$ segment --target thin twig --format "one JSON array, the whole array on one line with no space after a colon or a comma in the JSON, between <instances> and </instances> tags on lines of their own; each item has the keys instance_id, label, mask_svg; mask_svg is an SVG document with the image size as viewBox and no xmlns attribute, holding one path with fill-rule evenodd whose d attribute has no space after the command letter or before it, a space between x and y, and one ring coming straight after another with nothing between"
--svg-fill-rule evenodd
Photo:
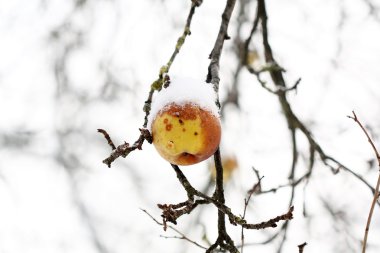
<instances>
[{"instance_id":1,"label":"thin twig","mask_svg":"<svg viewBox=\"0 0 380 253\"><path fill-rule=\"evenodd\" d=\"M105 130L101 129L97 129L97 131L103 134L106 139L108 143L111 147L112 150L115 150L116 148L116 147L113 142L111 138L107 132Z\"/></svg>"},{"instance_id":2,"label":"thin twig","mask_svg":"<svg viewBox=\"0 0 380 253\"><path fill-rule=\"evenodd\" d=\"M129 143L125 142L126 143L119 145L115 150L114 148L111 154L110 154L108 158L104 159L103 162L104 163L109 167L111 167L112 162L114 162L117 158L121 156L125 158L131 152L137 149L141 150L142 148L143 143L146 139L149 143L152 143L152 137L150 134L149 130L148 130L144 128L143 129L139 129L141 133L137 141L136 141L131 147ZM107 138L105 134L106 139L109 143L110 137L109 140ZM107 133L104 129L103 132Z\"/></svg>"},{"instance_id":3,"label":"thin twig","mask_svg":"<svg viewBox=\"0 0 380 253\"><path fill-rule=\"evenodd\" d=\"M368 217L366 225L365 230L362 248L362 253L365 253L366 251L367 242L369 231L370 226L374 209L376 203L378 198L379 198L380 176L380 170L379 173L379 174L375 189L375 190ZM348 116L348 118L353 119L360 127L363 131L367 138L376 156L378 163L379 169L380 169L380 155L374 143L368 133L366 129L358 118L354 111L352 111L353 115L354 116Z\"/></svg>"},{"instance_id":4,"label":"thin twig","mask_svg":"<svg viewBox=\"0 0 380 253\"><path fill-rule=\"evenodd\" d=\"M169 225L168 228L180 235L180 237L172 237L160 236L162 237L169 238L173 238L182 239L187 241L201 248L206 250L207 248L194 241L190 239L184 234L175 228ZM156 219L149 213L144 209L141 209L141 211L142 211L148 215L154 222L161 226L164 226L164 224L160 222Z\"/></svg>"},{"instance_id":5,"label":"thin twig","mask_svg":"<svg viewBox=\"0 0 380 253\"><path fill-rule=\"evenodd\" d=\"M243 227L247 229L263 229L271 227L277 227L277 223L280 221L288 221L292 219L293 219L293 214L294 208L295 207L291 206L287 213L284 214L271 219L267 221L256 224L242 224Z\"/></svg>"},{"instance_id":6,"label":"thin twig","mask_svg":"<svg viewBox=\"0 0 380 253\"><path fill-rule=\"evenodd\" d=\"M253 187L248 191L248 197L244 199L244 207L243 214L242 218L245 219L246 213L247 208L251 198L253 194L261 191L261 181L263 177L264 176L260 177L259 172L255 169L253 168L257 178L257 183L255 183ZM243 253L244 247L244 227L242 227L241 230L241 253Z\"/></svg>"},{"instance_id":7,"label":"thin twig","mask_svg":"<svg viewBox=\"0 0 380 253\"><path fill-rule=\"evenodd\" d=\"M352 116L348 116L348 118L350 118L354 120L360 127L363 131L367 138L367 139L371 146L374 152L375 152L376 158L378 162L378 166L380 167L380 155L375 145L372 140L367 131L360 121L356 115L354 111L352 111L353 115L353 118Z\"/></svg>"}]
</instances>

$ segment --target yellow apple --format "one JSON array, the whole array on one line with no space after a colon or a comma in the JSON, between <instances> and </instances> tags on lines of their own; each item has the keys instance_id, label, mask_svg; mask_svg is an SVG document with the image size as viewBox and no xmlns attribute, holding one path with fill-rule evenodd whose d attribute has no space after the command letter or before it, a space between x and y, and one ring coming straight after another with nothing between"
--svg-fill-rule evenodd
<instances>
[{"instance_id":1,"label":"yellow apple","mask_svg":"<svg viewBox=\"0 0 380 253\"><path fill-rule=\"evenodd\" d=\"M153 143L159 154L170 163L178 165L191 165L202 161L213 155L219 145L221 137L221 129L220 120L209 111L204 109L197 105L192 103L179 104L171 103L159 111L153 120L151 129L153 138Z\"/></svg>"},{"instance_id":2,"label":"yellow apple","mask_svg":"<svg viewBox=\"0 0 380 253\"><path fill-rule=\"evenodd\" d=\"M231 155L224 155L226 156L222 156L223 176L225 182L228 182L231 178L234 171L238 169L238 162L235 156ZM216 177L216 172L215 163L213 162L208 164L208 166L211 173L211 176L214 180Z\"/></svg>"}]
</instances>

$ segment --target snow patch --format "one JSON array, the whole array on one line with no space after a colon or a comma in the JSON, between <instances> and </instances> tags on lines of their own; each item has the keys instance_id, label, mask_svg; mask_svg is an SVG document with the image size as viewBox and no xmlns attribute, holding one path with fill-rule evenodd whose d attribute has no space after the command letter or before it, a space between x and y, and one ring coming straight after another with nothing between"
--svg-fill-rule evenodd
<instances>
[{"instance_id":1,"label":"snow patch","mask_svg":"<svg viewBox=\"0 0 380 253\"><path fill-rule=\"evenodd\" d=\"M157 114L161 110L166 106L172 103L183 105L187 103L191 103L199 105L203 109L209 111L219 119L219 110L215 103L216 99L216 95L212 85L203 81L191 78L185 77L177 77L175 76L170 78L170 83L168 88L162 88L161 92L156 93L152 100L151 109L148 119L148 128L151 132L151 125Z\"/></svg>"}]
</instances>

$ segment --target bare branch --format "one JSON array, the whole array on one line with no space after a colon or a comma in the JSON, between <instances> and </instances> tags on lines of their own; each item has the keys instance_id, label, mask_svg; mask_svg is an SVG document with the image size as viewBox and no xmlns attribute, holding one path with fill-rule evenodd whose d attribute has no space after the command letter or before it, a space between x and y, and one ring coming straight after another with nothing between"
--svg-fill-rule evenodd
<instances>
[{"instance_id":1,"label":"bare branch","mask_svg":"<svg viewBox=\"0 0 380 253\"><path fill-rule=\"evenodd\" d=\"M312 133L302 121L297 116L294 112L286 96L287 91L296 89L300 82L299 78L292 87L287 87L283 74L283 68L279 67L274 57L271 46L269 42L267 22L268 17L267 16L265 4L265 0L258 0L257 10L250 36L246 40L245 45L246 51L251 42L252 36L257 30L258 25L261 21L263 44L266 63L274 67L266 68L266 69L270 74L272 80L278 90L272 90L267 87L265 81L261 80L260 75L261 72L253 69L250 66L246 65L248 71L255 75L261 85L270 92L278 96L283 113L287 121L288 126L292 139L293 155L289 179L294 182L300 182L300 180L294 180L293 177L297 161L298 152L296 134L297 130L301 131L307 139L309 143L309 154L310 155L308 172L299 179L306 179L310 177L315 163L315 153L318 154L324 165L330 168L335 174L341 169L352 175L364 184L374 193L375 189L361 176L331 156L326 154L314 137ZM296 184L291 183L292 187L296 185Z\"/></svg>"},{"instance_id":2,"label":"bare branch","mask_svg":"<svg viewBox=\"0 0 380 253\"><path fill-rule=\"evenodd\" d=\"M208 195L202 193L197 190L192 186L178 166L172 165L177 175L177 177L180 181L191 201L196 196L201 198L208 202L203 202L202 204L212 203L217 207L220 212L228 216L229 220L232 225L240 225L247 229L262 229L268 227L276 227L278 222L282 220L288 220L292 219L292 213L294 209L293 207L290 207L288 213L283 215L278 216L265 222L263 222L256 224L250 224L245 221L242 217L237 216L233 214L230 208L223 203L220 202L215 195L215 193L213 197L206 196ZM181 203L186 203L185 201Z\"/></svg>"},{"instance_id":3,"label":"bare branch","mask_svg":"<svg viewBox=\"0 0 380 253\"><path fill-rule=\"evenodd\" d=\"M374 209L376 203L378 198L379 198L380 176L380 171L379 171L379 174L378 179L376 185L374 194L369 213L366 225L365 230L362 249L362 253L365 253L366 251L367 242L369 231L370 226ZM380 157L379 153L376 147L368 133L366 129L358 118L354 111L352 111L353 115L354 116L347 116L350 118L354 120L360 127L366 136L368 141L370 144L376 156L378 163L379 169L380 170Z\"/></svg>"},{"instance_id":4,"label":"bare branch","mask_svg":"<svg viewBox=\"0 0 380 253\"><path fill-rule=\"evenodd\" d=\"M277 223L280 221L287 221L293 219L293 214L294 208L295 207L291 206L287 213L284 214L276 217L267 221L256 224L243 224L242 227L249 229L258 229L256 230L272 227L277 227Z\"/></svg>"},{"instance_id":5,"label":"bare branch","mask_svg":"<svg viewBox=\"0 0 380 253\"><path fill-rule=\"evenodd\" d=\"M189 199L189 200L186 201L178 204L160 204L156 205L162 210L162 213L164 228L165 232L167 227L167 222L170 222L174 224L177 224L176 220L180 217L185 214L189 214L200 204L206 204L210 203L206 200L199 200L193 201Z\"/></svg>"},{"instance_id":6,"label":"bare branch","mask_svg":"<svg viewBox=\"0 0 380 253\"><path fill-rule=\"evenodd\" d=\"M116 148L116 147L113 142L111 138L107 132L105 130L101 129L97 129L97 131L103 134L106 139L108 143L111 147L112 150L115 150Z\"/></svg>"},{"instance_id":7,"label":"bare branch","mask_svg":"<svg viewBox=\"0 0 380 253\"><path fill-rule=\"evenodd\" d=\"M217 96L216 103L220 109L219 94L218 95L219 88L219 80L220 82L219 72L220 58L224 43L224 40L230 39L227 33L228 27L230 20L236 1L237 0L227 0L226 5L224 11L222 15L222 19L218 35L215 42L214 46L209 57L211 61L208 68L208 72L206 80L207 83L211 83ZM218 246L233 253L238 252L238 250L226 230L225 222L225 218L226 210L222 210L218 207L218 237L216 241L206 252L210 252ZM224 196L223 179L223 169L220 154L219 147L214 155L214 158L216 170L216 186L213 199L215 198L218 203L224 206L225 200ZM233 217L232 213L229 214Z\"/></svg>"},{"instance_id":8,"label":"bare branch","mask_svg":"<svg viewBox=\"0 0 380 253\"><path fill-rule=\"evenodd\" d=\"M143 144L146 139L150 143L152 143L152 138L150 135L149 130L146 129L148 122L148 117L150 112L153 95L155 91L160 91L165 84L169 82L169 77L166 75L169 71L171 66L183 45L187 36L191 35L190 27L193 16L195 12L195 8L200 6L202 4L202 0L193 0L191 6L182 35L178 39L173 52L169 60L166 65L162 66L160 70L158 79L153 82L149 91L147 100L145 101L143 109L145 113L143 128L139 130L141 133L139 137L131 147L128 142L120 145L116 148L107 132L104 130L98 131L102 133L105 137L109 145L111 145L113 152L103 161L109 168L114 161L121 156L124 158L131 152L137 149L141 150Z\"/></svg>"},{"instance_id":9,"label":"bare branch","mask_svg":"<svg viewBox=\"0 0 380 253\"><path fill-rule=\"evenodd\" d=\"M109 167L111 167L112 162L114 162L117 158L121 156L125 158L131 152L137 149L141 150L142 148L143 143L146 139L149 143L152 143L152 138L148 129L139 129L141 133L137 141L131 146L130 147L129 143L124 142L126 143L120 145L115 149L113 151L109 156L109 157L102 161ZM108 142L108 144L110 139L112 143L112 141L109 136L109 141L106 136L106 138ZM109 134L104 130L103 130L107 135ZM101 132L101 133L105 134L102 132Z\"/></svg>"},{"instance_id":10,"label":"bare branch","mask_svg":"<svg viewBox=\"0 0 380 253\"><path fill-rule=\"evenodd\" d=\"M259 172L255 169L253 168L257 178L257 183L255 183L253 187L248 191L248 197L244 199L244 207L243 214L242 218L245 219L246 213L247 208L251 198L253 194L261 191L261 181L263 177L264 176L260 177ZM241 232L241 253L243 253L244 247L244 228L242 225Z\"/></svg>"},{"instance_id":11,"label":"bare branch","mask_svg":"<svg viewBox=\"0 0 380 253\"><path fill-rule=\"evenodd\" d=\"M167 226L167 228L168 228L180 235L180 237L170 237L162 236L160 237L169 238L173 238L182 239L187 241L193 244L202 249L207 249L207 248L194 241L190 239L184 234L175 228L171 226ZM164 224L155 219L152 215L145 210L143 209L139 209L141 210L145 213L156 223L161 226L164 226Z\"/></svg>"}]
</instances>

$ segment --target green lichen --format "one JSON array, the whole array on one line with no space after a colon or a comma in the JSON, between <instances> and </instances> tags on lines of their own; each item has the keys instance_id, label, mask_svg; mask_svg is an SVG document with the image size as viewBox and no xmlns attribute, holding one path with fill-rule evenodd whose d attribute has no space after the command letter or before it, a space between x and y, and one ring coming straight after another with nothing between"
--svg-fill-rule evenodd
<instances>
[{"instance_id":1,"label":"green lichen","mask_svg":"<svg viewBox=\"0 0 380 253\"><path fill-rule=\"evenodd\" d=\"M169 64L165 65L160 68L159 76L161 79L163 75L167 73L168 73L169 69Z\"/></svg>"},{"instance_id":2,"label":"green lichen","mask_svg":"<svg viewBox=\"0 0 380 253\"><path fill-rule=\"evenodd\" d=\"M147 102L145 102L143 109L143 110L145 113L150 112L151 106L151 104Z\"/></svg>"},{"instance_id":3,"label":"green lichen","mask_svg":"<svg viewBox=\"0 0 380 253\"><path fill-rule=\"evenodd\" d=\"M176 50L179 51L182 46L183 45L185 41L186 36L185 34L180 37L178 39L176 46Z\"/></svg>"},{"instance_id":4,"label":"green lichen","mask_svg":"<svg viewBox=\"0 0 380 253\"><path fill-rule=\"evenodd\" d=\"M162 88L163 84L163 80L164 79L160 78L158 79L152 83L151 87L153 90L160 91Z\"/></svg>"}]
</instances>

